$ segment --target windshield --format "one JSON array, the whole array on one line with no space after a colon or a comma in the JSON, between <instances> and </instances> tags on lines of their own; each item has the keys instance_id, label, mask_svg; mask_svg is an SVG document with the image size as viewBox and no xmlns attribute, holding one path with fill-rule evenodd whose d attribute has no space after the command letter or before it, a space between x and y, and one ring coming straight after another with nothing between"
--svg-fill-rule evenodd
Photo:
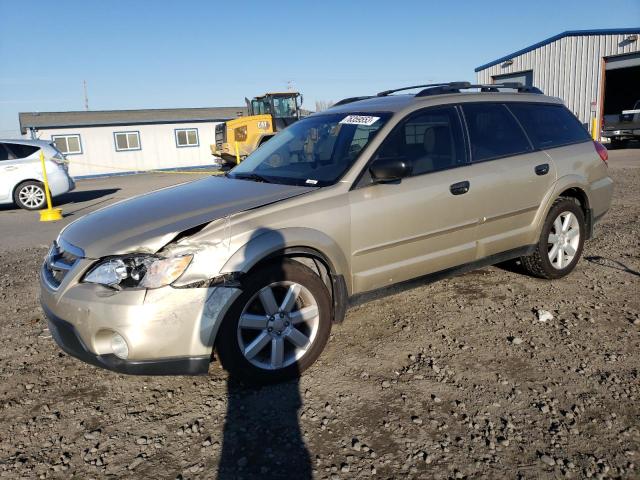
<instances>
[{"instance_id":1,"label":"windshield","mask_svg":"<svg viewBox=\"0 0 640 480\"><path fill-rule=\"evenodd\" d=\"M266 182L313 186L325 186L333 184L350 168L366 145L370 142L390 117L390 113L347 114L342 113L308 117L298 121L278 134L247 157L243 162L228 173L230 178L244 178Z\"/></svg>"}]
</instances>

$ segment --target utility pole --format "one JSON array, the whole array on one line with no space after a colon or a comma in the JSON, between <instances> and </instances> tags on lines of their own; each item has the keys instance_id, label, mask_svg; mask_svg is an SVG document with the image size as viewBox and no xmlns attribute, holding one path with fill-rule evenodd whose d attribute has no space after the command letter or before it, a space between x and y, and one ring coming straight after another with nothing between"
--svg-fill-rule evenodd
<instances>
[{"instance_id":1,"label":"utility pole","mask_svg":"<svg viewBox=\"0 0 640 480\"><path fill-rule=\"evenodd\" d=\"M84 99L84 103L85 111L88 111L89 109L89 104L87 90L87 84L86 80L83 80Z\"/></svg>"}]
</instances>

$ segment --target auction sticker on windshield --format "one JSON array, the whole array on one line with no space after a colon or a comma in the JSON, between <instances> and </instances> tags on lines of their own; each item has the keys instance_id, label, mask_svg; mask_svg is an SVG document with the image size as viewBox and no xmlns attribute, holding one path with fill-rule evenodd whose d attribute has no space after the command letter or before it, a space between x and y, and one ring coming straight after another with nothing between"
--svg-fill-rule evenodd
<instances>
[{"instance_id":1,"label":"auction sticker on windshield","mask_svg":"<svg viewBox=\"0 0 640 480\"><path fill-rule=\"evenodd\" d=\"M349 115L343 119L338 123L342 124L361 125L369 126L373 125L380 117L371 116L355 115Z\"/></svg>"}]
</instances>

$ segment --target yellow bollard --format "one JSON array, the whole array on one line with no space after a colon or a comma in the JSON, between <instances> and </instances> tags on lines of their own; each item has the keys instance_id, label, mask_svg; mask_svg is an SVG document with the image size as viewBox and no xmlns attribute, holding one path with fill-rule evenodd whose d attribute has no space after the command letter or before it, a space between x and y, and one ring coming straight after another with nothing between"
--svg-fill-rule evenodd
<instances>
[{"instance_id":1,"label":"yellow bollard","mask_svg":"<svg viewBox=\"0 0 640 480\"><path fill-rule=\"evenodd\" d=\"M597 119L594 115L594 117L592 120L592 139L596 141L598 141L599 137L599 133L597 129Z\"/></svg>"},{"instance_id":2,"label":"yellow bollard","mask_svg":"<svg viewBox=\"0 0 640 480\"><path fill-rule=\"evenodd\" d=\"M62 209L58 208L52 208L52 204L51 199L45 163L44 153L41 149L40 158L43 175L44 186L47 203L47 209L39 211L40 217L40 221L46 222L47 221L54 221L62 219Z\"/></svg>"},{"instance_id":3,"label":"yellow bollard","mask_svg":"<svg viewBox=\"0 0 640 480\"><path fill-rule=\"evenodd\" d=\"M240 157L239 153L238 142L236 141L234 142L235 146L236 160L236 164L239 164L240 162Z\"/></svg>"}]
</instances>

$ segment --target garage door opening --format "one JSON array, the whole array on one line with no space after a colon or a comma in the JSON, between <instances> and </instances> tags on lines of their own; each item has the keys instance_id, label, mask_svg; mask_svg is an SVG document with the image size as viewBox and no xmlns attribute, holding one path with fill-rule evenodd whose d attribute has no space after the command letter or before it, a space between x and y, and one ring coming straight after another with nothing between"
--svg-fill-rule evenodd
<instances>
[{"instance_id":1,"label":"garage door opening","mask_svg":"<svg viewBox=\"0 0 640 480\"><path fill-rule=\"evenodd\" d=\"M601 109L602 119L602 136L610 141L612 146L625 146L630 141L640 139L640 125L640 52L629 55L623 55L605 58L604 85Z\"/></svg>"},{"instance_id":2,"label":"garage door opening","mask_svg":"<svg viewBox=\"0 0 640 480\"><path fill-rule=\"evenodd\" d=\"M611 115L619 114L624 110L629 110L633 109L636 102L640 100L640 65L608 70L606 70L604 106L604 115Z\"/></svg>"}]
</instances>

